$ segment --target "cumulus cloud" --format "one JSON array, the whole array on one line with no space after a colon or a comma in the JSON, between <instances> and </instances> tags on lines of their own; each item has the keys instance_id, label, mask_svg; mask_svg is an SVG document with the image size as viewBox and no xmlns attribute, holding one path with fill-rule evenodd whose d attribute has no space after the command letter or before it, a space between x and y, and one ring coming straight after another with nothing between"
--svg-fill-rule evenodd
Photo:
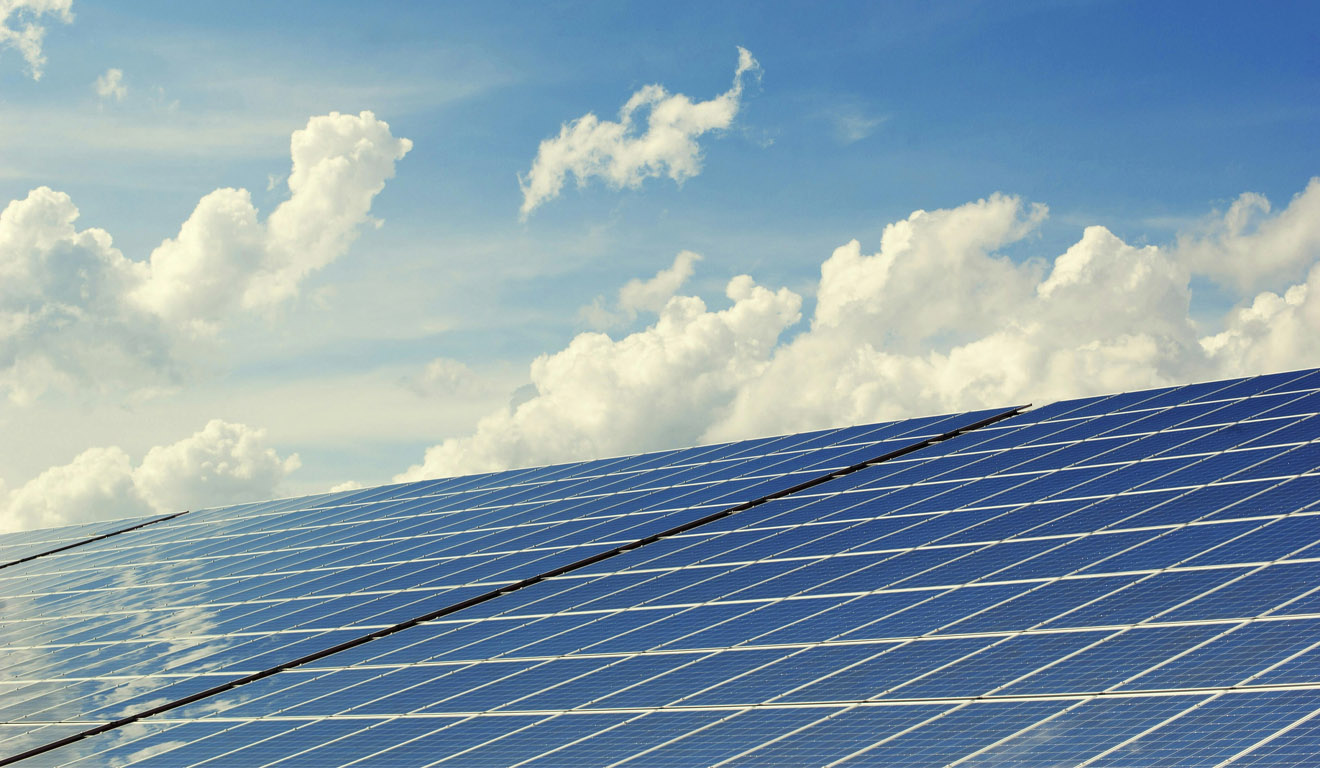
<instances>
[{"instance_id":1,"label":"cumulus cloud","mask_svg":"<svg viewBox=\"0 0 1320 768\"><path fill-rule=\"evenodd\" d=\"M1313 178L1302 192L1298 193L1284 210L1273 215L1270 202L1262 195L1251 193L1241 194L1222 215L1211 218L1201 229L1178 238L1177 251L1195 269L1238 291L1257 291L1284 281L1300 280L1311 267L1320 248L1320 178Z\"/></svg>"},{"instance_id":2,"label":"cumulus cloud","mask_svg":"<svg viewBox=\"0 0 1320 768\"><path fill-rule=\"evenodd\" d=\"M178 373L173 354L178 343L217 331L222 322L242 310L265 310L295 296L303 279L347 251L362 226L371 222L370 205L411 145L408 140L391 136L388 125L367 111L357 115L332 114L310 118L306 128L293 132L290 197L262 221L246 189L219 189L202 198L175 238L166 240L144 260L129 259L116 248L109 233L98 228L77 229L78 210L68 195L41 186L0 211L0 392L16 403L28 402L51 387L104 387L116 382L167 379Z\"/></svg>"},{"instance_id":3,"label":"cumulus cloud","mask_svg":"<svg viewBox=\"0 0 1320 768\"><path fill-rule=\"evenodd\" d=\"M191 507L212 506L269 497L283 477L301 465L297 453L283 459L267 444L264 430L215 419L193 435L170 445L151 448L133 474L133 482L139 493L154 510L175 511Z\"/></svg>"},{"instance_id":4,"label":"cumulus cloud","mask_svg":"<svg viewBox=\"0 0 1320 768\"><path fill-rule=\"evenodd\" d=\"M4 514L0 527L6 530L21 530L62 525L67 523L126 517L150 512L150 508L137 492L133 483L131 458L119 447L89 448L67 465L50 468L6 496L4 503Z\"/></svg>"},{"instance_id":5,"label":"cumulus cloud","mask_svg":"<svg viewBox=\"0 0 1320 768\"><path fill-rule=\"evenodd\" d=\"M1027 236L1043 216L1043 209L1025 207L1018 198L999 196L949 210L917 214L886 229L879 254L862 256L854 242L840 248L822 265L822 281L812 328L781 348L764 374L739 392L726 418L712 426L709 437L730 437L766 431L789 431L910 415L1043 400L1159 385L1203 377L1212 373L1189 317L1189 273L1171 257L1155 247L1130 247L1103 227L1093 226L1046 270L1039 262L1015 263L993 251Z\"/></svg>"},{"instance_id":6,"label":"cumulus cloud","mask_svg":"<svg viewBox=\"0 0 1320 768\"><path fill-rule=\"evenodd\" d=\"M300 466L296 453L283 458L267 444L265 430L213 419L201 430L171 445L153 447L136 467L125 450L114 446L87 449L67 465L50 468L20 487L6 493L0 488L0 530L22 530L154 513L168 513L188 509L269 498L286 475Z\"/></svg>"},{"instance_id":7,"label":"cumulus cloud","mask_svg":"<svg viewBox=\"0 0 1320 768\"><path fill-rule=\"evenodd\" d=\"M43 23L47 17L66 24L72 22L72 0L0 0L0 48L14 48L23 56L33 80L40 80L46 60L42 49L46 28Z\"/></svg>"},{"instance_id":8,"label":"cumulus cloud","mask_svg":"<svg viewBox=\"0 0 1320 768\"><path fill-rule=\"evenodd\" d=\"M1086 227L1077 242L1053 258L1010 259L1003 250L1026 247L1048 214L1046 207L1001 194L944 210L919 211L884 228L877 252L866 254L856 240L839 247L822 265L815 307L808 326L793 335L800 299L784 288L774 294L743 277L730 284L731 309L712 313L696 297L672 296L654 326L616 341L602 334L581 334L562 352L541 357L532 366L533 393L524 403L486 416L473 435L436 446L401 478L412 479L982 407L1009 405L1320 365L1320 248L1315 237L1320 181L1314 180L1283 210L1273 214L1264 198L1244 195L1253 223L1244 226L1242 205L1229 210L1199 232L1166 246L1132 246L1101 225ZM1243 299L1215 327L1201 327L1192 319L1193 283L1196 277L1225 278L1228 285L1272 287ZM736 326L722 320L729 313L741 314ZM1249 270L1252 259L1260 261L1260 276ZM1300 269L1306 278L1288 286Z\"/></svg>"},{"instance_id":9,"label":"cumulus cloud","mask_svg":"<svg viewBox=\"0 0 1320 768\"><path fill-rule=\"evenodd\" d=\"M150 254L150 275L133 296L139 304L169 321L205 325L234 309L264 309L296 295L300 281L344 253L355 239L361 226L372 221L369 215L372 200L394 174L395 164L412 148L409 139L392 137L388 124L366 111L358 115L334 113L311 118L305 128L294 132L291 141L292 168L287 183L291 195L262 222L247 189L219 189L203 197L176 237L165 241Z\"/></svg>"},{"instance_id":10,"label":"cumulus cloud","mask_svg":"<svg viewBox=\"0 0 1320 768\"><path fill-rule=\"evenodd\" d=\"M168 329L130 297L148 276L148 268L121 255L104 229L76 229L77 210L68 195L43 187L31 191L26 199L10 202L0 214L0 390L16 403L28 403L51 386L91 387L110 380L134 380L145 370L168 374L171 370Z\"/></svg>"},{"instance_id":11,"label":"cumulus cloud","mask_svg":"<svg viewBox=\"0 0 1320 768\"><path fill-rule=\"evenodd\" d=\"M98 76L94 84L94 88L98 96L103 100L122 101L127 94L127 87L123 82L123 70L116 68L109 68L102 75Z\"/></svg>"},{"instance_id":12,"label":"cumulus cloud","mask_svg":"<svg viewBox=\"0 0 1320 768\"><path fill-rule=\"evenodd\" d=\"M1017 198L998 195L950 210L916 211L905 220L888 225L882 235L880 252L864 256L857 240L840 247L822 266L813 329L855 336L879 332L882 344L897 351L914 352L927 349L932 342L962 340L984 328L991 315L1028 297L1039 265L1032 263L1022 267L992 255L995 250L1029 235L1047 215L1044 205L1025 207Z\"/></svg>"},{"instance_id":13,"label":"cumulus cloud","mask_svg":"<svg viewBox=\"0 0 1320 768\"><path fill-rule=\"evenodd\" d=\"M696 263L703 257L691 251L684 250L679 252L670 266L662 269L649 279L631 279L619 291L612 309L603 296L597 297L593 303L580 311L581 316L595 328L602 329L635 320L641 312L658 313L692 275Z\"/></svg>"},{"instance_id":14,"label":"cumulus cloud","mask_svg":"<svg viewBox=\"0 0 1320 768\"><path fill-rule=\"evenodd\" d=\"M1278 370L1313 364L1320 359L1320 265L1312 267L1306 280L1279 293L1268 291L1260 293L1248 304L1230 312L1223 331L1201 340L1207 354L1227 372L1239 375L1265 370Z\"/></svg>"},{"instance_id":15,"label":"cumulus cloud","mask_svg":"<svg viewBox=\"0 0 1320 768\"><path fill-rule=\"evenodd\" d=\"M562 352L537 358L530 367L534 395L520 404L494 412L481 420L473 436L449 440L428 450L423 461L395 479L407 480L663 447L685 441L705 428L711 417L744 384L758 375L769 361L780 333L800 318L801 298L787 289L770 291L744 275L732 279L725 290L732 306L712 312L700 298L676 296L667 301L654 325L616 341L603 333L580 333Z\"/></svg>"},{"instance_id":16,"label":"cumulus cloud","mask_svg":"<svg viewBox=\"0 0 1320 768\"><path fill-rule=\"evenodd\" d=\"M708 132L729 128L740 109L745 76L759 71L759 65L748 50L738 47L739 58L731 89L712 99L695 103L684 94L671 94L659 84L647 85L633 94L620 110L618 121L601 120L592 112L562 125L558 135L541 142L528 174L519 178L524 199L519 213L525 219L536 207L558 196L568 174L574 175L580 187L593 177L599 177L615 188L638 188L646 178L666 176L680 183L701 171L701 157L697 139ZM646 114L644 132L637 126L642 112Z\"/></svg>"}]
</instances>

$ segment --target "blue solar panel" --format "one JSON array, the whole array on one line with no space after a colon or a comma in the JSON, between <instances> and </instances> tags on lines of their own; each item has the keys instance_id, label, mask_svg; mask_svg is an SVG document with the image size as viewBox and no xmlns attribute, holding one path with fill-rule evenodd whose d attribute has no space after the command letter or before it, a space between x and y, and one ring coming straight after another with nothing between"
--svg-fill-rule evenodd
<instances>
[{"instance_id":1,"label":"blue solar panel","mask_svg":"<svg viewBox=\"0 0 1320 768\"><path fill-rule=\"evenodd\" d=\"M1295 764L1320 731L1320 640L1312 642L1320 609L1320 395L1320 372L1302 372L1056 403L968 429L997 411L903 422L196 512L0 570L0 595L17 610L0 620L6 651L0 713L16 754L128 713L146 716L23 760L23 765L710 766L1162 765Z\"/></svg>"}]
</instances>

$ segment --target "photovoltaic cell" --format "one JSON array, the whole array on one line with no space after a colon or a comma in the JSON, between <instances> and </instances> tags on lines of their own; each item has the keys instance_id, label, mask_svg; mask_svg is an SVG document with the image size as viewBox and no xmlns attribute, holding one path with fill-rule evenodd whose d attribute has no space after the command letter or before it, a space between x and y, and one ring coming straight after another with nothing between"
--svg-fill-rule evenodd
<instances>
[{"instance_id":1,"label":"photovoltaic cell","mask_svg":"<svg viewBox=\"0 0 1320 768\"><path fill-rule=\"evenodd\" d=\"M987 413L925 419L196 512L0 570L5 654L0 660L0 751L8 754L268 668L474 595L501 594L28 758L22 765L141 765L586 766L1303 765L1320 734L1320 546L1320 372L1305 371L1053 403L861 467L851 466L981 420ZM775 498L654 540L648 536L778 492Z\"/></svg>"}]
</instances>

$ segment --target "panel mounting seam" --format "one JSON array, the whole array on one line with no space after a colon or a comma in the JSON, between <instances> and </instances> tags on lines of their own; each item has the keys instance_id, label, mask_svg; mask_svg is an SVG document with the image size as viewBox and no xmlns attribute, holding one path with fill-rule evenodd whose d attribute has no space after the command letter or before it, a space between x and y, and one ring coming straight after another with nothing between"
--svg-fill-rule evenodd
<instances>
[{"instance_id":1,"label":"panel mounting seam","mask_svg":"<svg viewBox=\"0 0 1320 768\"><path fill-rule=\"evenodd\" d=\"M96 542L122 534L138 530L145 527L170 520L188 514L189 510L179 512L153 519L95 536L73 542L53 549L44 551L8 562L0 563L0 569L18 565L43 557L55 554Z\"/></svg>"}]
</instances>

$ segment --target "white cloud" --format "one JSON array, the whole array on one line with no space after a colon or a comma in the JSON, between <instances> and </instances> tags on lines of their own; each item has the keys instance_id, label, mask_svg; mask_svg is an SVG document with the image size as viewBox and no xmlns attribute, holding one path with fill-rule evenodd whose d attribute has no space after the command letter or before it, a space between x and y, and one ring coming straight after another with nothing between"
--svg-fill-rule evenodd
<instances>
[{"instance_id":1,"label":"white cloud","mask_svg":"<svg viewBox=\"0 0 1320 768\"><path fill-rule=\"evenodd\" d=\"M204 197L174 239L166 240L150 254L150 276L134 295L135 301L167 320L205 327L233 309L264 309L296 295L300 281L344 253L356 237L361 226L372 221L369 215L372 200L394 173L395 164L412 148L410 140L391 136L388 125L366 110L357 116L335 113L311 118L305 128L294 132L291 141L292 168L288 181L291 197L276 208L263 224L246 189L219 189Z\"/></svg>"},{"instance_id":2,"label":"white cloud","mask_svg":"<svg viewBox=\"0 0 1320 768\"><path fill-rule=\"evenodd\" d=\"M29 402L51 387L98 389L124 382L154 382L177 374L173 351L181 342L214 332L239 310L263 310L293 298L305 277L344 253L370 218L370 204L412 144L391 135L388 125L367 111L358 116L335 114L310 118L306 128L293 133L290 196L262 222L245 189L219 189L202 198L175 238L164 241L145 262L129 259L114 247L110 234L100 229L77 230L78 210L68 195L41 186L0 212L0 390L16 403Z\"/></svg>"},{"instance_id":3,"label":"white cloud","mask_svg":"<svg viewBox=\"0 0 1320 768\"><path fill-rule=\"evenodd\" d=\"M1024 207L1017 198L997 195L950 210L916 211L905 220L885 227L879 254L863 255L857 240L841 247L823 264L813 329L838 328L841 334L867 336L897 351L912 352L928 349L933 342L966 339L982 330L995 312L1028 298L1039 266L1032 262L1022 268L1005 259L992 256L993 251L1030 234L1046 215L1045 206Z\"/></svg>"},{"instance_id":4,"label":"white cloud","mask_svg":"<svg viewBox=\"0 0 1320 768\"><path fill-rule=\"evenodd\" d=\"M266 445L266 431L215 419L193 435L168 446L158 446L151 449L133 473L134 484L143 498L157 511L169 511L240 502L269 497L285 475L301 466L296 453L282 459L275 450Z\"/></svg>"},{"instance_id":5,"label":"white cloud","mask_svg":"<svg viewBox=\"0 0 1320 768\"><path fill-rule=\"evenodd\" d=\"M102 75L98 76L94 84L94 88L98 96L103 100L122 101L127 94L127 87L123 82L123 70L116 68L109 68Z\"/></svg>"},{"instance_id":6,"label":"white cloud","mask_svg":"<svg viewBox=\"0 0 1320 768\"><path fill-rule=\"evenodd\" d=\"M708 438L797 430L913 415L1053 399L1179 382L1211 374L1189 318L1189 273L1160 249L1130 247L1103 227L1092 227L1045 272L1037 262L1017 264L992 251L1027 236L1043 216L1043 210L1028 208L1015 198L999 196L951 209L901 222L886 229L880 254L859 257L855 243L841 248L823 264L821 288L812 328L780 349L766 372L739 392L728 417L711 428Z\"/></svg>"},{"instance_id":7,"label":"white cloud","mask_svg":"<svg viewBox=\"0 0 1320 768\"><path fill-rule=\"evenodd\" d=\"M40 80L46 60L42 48L46 30L42 22L44 17L51 17L55 20L66 24L72 22L72 0L0 0L0 48L14 48L23 56L33 80Z\"/></svg>"},{"instance_id":8,"label":"white cloud","mask_svg":"<svg viewBox=\"0 0 1320 768\"><path fill-rule=\"evenodd\" d=\"M1199 230L1179 238L1177 249L1181 257L1197 270L1241 292L1254 291L1277 284L1280 280L1295 281L1307 273L1320 249L1320 178L1312 178L1304 190L1293 197L1286 209L1272 216L1270 202L1263 195L1248 193L1239 196L1222 216L1212 219Z\"/></svg>"},{"instance_id":9,"label":"white cloud","mask_svg":"<svg viewBox=\"0 0 1320 768\"><path fill-rule=\"evenodd\" d=\"M473 395L480 386L479 377L465 364L457 360L441 357L429 362L420 374L405 379L403 383L417 394L426 397L453 397Z\"/></svg>"},{"instance_id":10,"label":"white cloud","mask_svg":"<svg viewBox=\"0 0 1320 768\"><path fill-rule=\"evenodd\" d=\"M76 230L78 211L66 194L43 187L33 190L25 199L11 202L0 214L0 388L13 402L28 403L51 386L96 389L108 381L137 380L148 370L153 377L169 376L169 331L151 314L129 299L131 294L147 277L146 266L127 259L114 247L109 234L99 229Z\"/></svg>"},{"instance_id":11,"label":"white cloud","mask_svg":"<svg viewBox=\"0 0 1320 768\"><path fill-rule=\"evenodd\" d=\"M562 125L558 136L542 141L528 173L519 179L524 198L520 212L523 219L540 205L558 196L568 173L574 175L580 187L593 177L599 177L615 188L638 188L645 179L665 175L679 183L701 171L701 158L697 138L711 131L729 128L740 109L745 75L759 71L759 64L746 49L738 47L739 61L730 90L712 99L694 103L684 94L671 94L659 84L647 85L633 94L620 110L618 122L602 120L590 113ZM645 131L639 133L634 119L643 109L647 111Z\"/></svg>"},{"instance_id":12,"label":"white cloud","mask_svg":"<svg viewBox=\"0 0 1320 768\"><path fill-rule=\"evenodd\" d=\"M133 483L130 457L119 447L89 448L68 464L49 469L8 494L4 501L4 514L0 521L0 529L11 530L50 527L76 522L118 518L149 513L150 508L138 493Z\"/></svg>"},{"instance_id":13,"label":"white cloud","mask_svg":"<svg viewBox=\"0 0 1320 768\"><path fill-rule=\"evenodd\" d=\"M886 117L869 116L855 109L849 108L836 111L831 117L835 137L841 144L852 144L867 138L872 135L877 128L887 121Z\"/></svg>"},{"instance_id":14,"label":"white cloud","mask_svg":"<svg viewBox=\"0 0 1320 768\"><path fill-rule=\"evenodd\" d=\"M530 367L534 396L515 406L501 409L482 419L471 437L449 440L428 450L423 461L395 479L406 480L665 447L692 441L740 386L759 374L768 361L781 331L798 321L801 299L785 288L774 293L756 284L745 274L730 281L725 292L732 306L712 312L696 297L674 297L664 306L655 325L616 341L601 333L581 333L560 353L540 356Z\"/></svg>"},{"instance_id":15,"label":"white cloud","mask_svg":"<svg viewBox=\"0 0 1320 768\"><path fill-rule=\"evenodd\" d=\"M593 327L602 329L634 320L641 312L658 313L693 274L695 263L701 260L701 255L685 250L679 252L670 266L661 270L649 279L631 279L619 290L614 309L609 308L604 297L597 297L593 303L580 311L581 316Z\"/></svg>"},{"instance_id":16,"label":"white cloud","mask_svg":"<svg viewBox=\"0 0 1320 768\"><path fill-rule=\"evenodd\" d=\"M266 444L265 431L214 419L200 431L171 445L152 448L135 468L125 450L115 446L87 449L67 465L50 468L20 487L6 494L0 486L0 530L22 530L154 513L168 513L186 509L270 498L285 476L300 466L296 453L284 458Z\"/></svg>"},{"instance_id":17,"label":"white cloud","mask_svg":"<svg viewBox=\"0 0 1320 768\"><path fill-rule=\"evenodd\" d=\"M1229 315L1223 331L1201 340L1206 352L1226 373L1242 375L1257 371L1295 368L1320 361L1320 264L1313 266L1306 281L1278 293L1268 291L1260 293L1248 304L1234 309Z\"/></svg>"},{"instance_id":18,"label":"white cloud","mask_svg":"<svg viewBox=\"0 0 1320 768\"><path fill-rule=\"evenodd\" d=\"M1242 211L1230 211L1223 225L1166 247L1129 245L1103 226L1087 226L1078 241L1054 259L1011 260L1001 252L1010 245L1027 243L1046 216L1046 208L1001 194L946 210L920 211L885 228L878 253L864 254L856 240L840 247L824 262L810 327L780 343L779 339L797 318L798 298L787 291L739 294L740 279L730 286L736 312L749 302L734 330L694 297L671 297L655 326L617 341L601 334L582 334L560 353L541 357L532 365L533 394L525 403L487 415L471 437L446 440L401 478L414 478L632 452L654 448L993 406L1001 406L1320 365L1320 253L1313 210L1320 186L1315 180L1282 211L1271 215L1263 198L1243 197L1254 210L1250 230L1237 224ZM1196 276L1237 276L1237 285L1267 284L1274 288L1243 299L1214 329L1201 328L1190 318ZM1309 267L1305 281L1289 287L1284 278ZM1259 276L1248 267L1262 248Z\"/></svg>"}]
</instances>

